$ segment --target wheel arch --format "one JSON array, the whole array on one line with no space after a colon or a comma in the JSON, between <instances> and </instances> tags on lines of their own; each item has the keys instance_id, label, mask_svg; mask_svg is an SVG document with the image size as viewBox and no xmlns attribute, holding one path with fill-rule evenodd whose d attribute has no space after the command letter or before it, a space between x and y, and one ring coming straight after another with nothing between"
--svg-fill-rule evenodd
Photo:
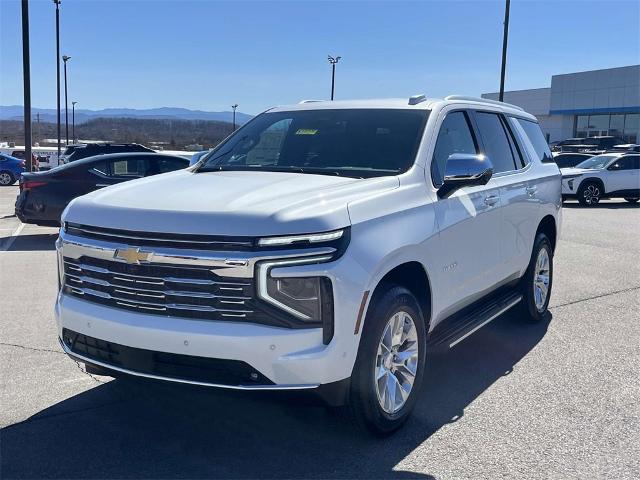
<instances>
[{"instance_id":1,"label":"wheel arch","mask_svg":"<svg viewBox=\"0 0 640 480\"><path fill-rule=\"evenodd\" d=\"M576 190L576 194L582 187L582 186L588 182L591 182L596 183L600 186L602 190L602 194L606 194L606 190L605 185L603 180L597 177L587 177L581 181Z\"/></svg>"},{"instance_id":2,"label":"wheel arch","mask_svg":"<svg viewBox=\"0 0 640 480\"><path fill-rule=\"evenodd\" d=\"M551 215L547 215L542 218L537 228L536 233L536 238L539 233L544 233L549 239L551 243L552 251L555 251L556 246L557 242L557 234L558 230L555 217Z\"/></svg>"},{"instance_id":3,"label":"wheel arch","mask_svg":"<svg viewBox=\"0 0 640 480\"><path fill-rule=\"evenodd\" d=\"M392 284L402 286L408 289L416 298L424 316L426 330L428 331L432 315L432 293L430 279L427 270L423 264L417 261L408 261L398 264L388 270L378 281L372 292L367 312L369 311L373 303L383 290L385 285Z\"/></svg>"}]
</instances>

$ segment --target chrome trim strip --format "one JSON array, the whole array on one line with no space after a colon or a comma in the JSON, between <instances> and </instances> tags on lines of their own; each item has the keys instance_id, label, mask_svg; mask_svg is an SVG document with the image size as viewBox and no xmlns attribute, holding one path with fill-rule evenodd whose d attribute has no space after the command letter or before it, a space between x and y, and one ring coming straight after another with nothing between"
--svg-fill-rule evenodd
<instances>
[{"instance_id":1,"label":"chrome trim strip","mask_svg":"<svg viewBox=\"0 0 640 480\"><path fill-rule=\"evenodd\" d=\"M451 348L475 332L479 329L499 316L514 306L522 300L522 296L521 296L509 303L508 305L501 309L496 313L491 316L486 320L461 337L449 344L449 348Z\"/></svg>"},{"instance_id":2,"label":"chrome trim strip","mask_svg":"<svg viewBox=\"0 0 640 480\"><path fill-rule=\"evenodd\" d=\"M144 237L125 234L119 234L102 232L86 228L82 228L74 226L68 226L68 228L93 235L98 235L111 238L116 241L121 238L123 239L132 240L151 241L158 242L195 244L212 245L222 245L245 246L252 246L254 242L248 241L209 241L186 239L168 239L162 238Z\"/></svg>"},{"instance_id":3,"label":"chrome trim strip","mask_svg":"<svg viewBox=\"0 0 640 480\"><path fill-rule=\"evenodd\" d=\"M153 260L150 264L169 265L174 267L191 266L208 267L212 269L221 269L223 276L238 278L252 278L254 270L255 263L264 260L294 258L334 254L337 250L332 247L321 247L293 250L255 252L214 252L201 250L158 247L149 250L153 251ZM130 244L104 241L74 236L61 229L60 234L61 248L65 257L79 260L83 255L113 262L126 262L114 258L118 249L130 247Z\"/></svg>"},{"instance_id":4,"label":"chrome trim strip","mask_svg":"<svg viewBox=\"0 0 640 480\"><path fill-rule=\"evenodd\" d=\"M179 383L203 386L235 390L302 390L319 388L320 384L293 384L271 385L258 385L254 386L234 385L228 385L205 382L161 376L134 371L115 366L85 357L72 351L63 342L59 337L59 341L64 352L71 357L80 361L123 373L129 374L134 376Z\"/></svg>"},{"instance_id":5,"label":"chrome trim strip","mask_svg":"<svg viewBox=\"0 0 640 480\"><path fill-rule=\"evenodd\" d=\"M88 295L123 303L129 306L139 308L152 308L158 310L176 309L179 310L204 311L209 312L221 312L223 315L227 313L242 314L253 313L253 310L243 310L221 309L206 305L185 304L167 303L157 303L144 301L131 298L123 298L114 296L108 293L88 288L84 288L66 284L74 293L81 295Z\"/></svg>"}]
</instances>

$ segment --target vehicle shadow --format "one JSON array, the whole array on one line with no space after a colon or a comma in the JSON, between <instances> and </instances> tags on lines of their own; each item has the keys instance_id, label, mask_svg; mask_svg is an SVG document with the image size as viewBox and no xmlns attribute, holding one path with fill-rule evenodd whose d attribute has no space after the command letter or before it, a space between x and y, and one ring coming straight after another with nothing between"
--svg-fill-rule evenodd
<instances>
[{"instance_id":1,"label":"vehicle shadow","mask_svg":"<svg viewBox=\"0 0 640 480\"><path fill-rule=\"evenodd\" d=\"M28 234L11 237L0 238L0 245L4 242L8 242L10 238L13 238L13 242L7 250L8 251L46 251L55 250L55 242L58 236L57 232L54 233Z\"/></svg>"},{"instance_id":2,"label":"vehicle shadow","mask_svg":"<svg viewBox=\"0 0 640 480\"><path fill-rule=\"evenodd\" d=\"M394 470L395 466L442 427L461 418L467 406L498 379L511 373L514 367L545 335L551 316L540 324L525 324L509 312L447 352L428 356L429 366L420 402L413 416L403 429L387 439L374 438L360 432L337 416L299 396L236 393L156 382L121 379L105 383L43 410L25 421L2 429L2 478L120 478L124 477L159 478L434 478L429 472L410 472Z\"/></svg>"},{"instance_id":3,"label":"vehicle shadow","mask_svg":"<svg viewBox=\"0 0 640 480\"><path fill-rule=\"evenodd\" d=\"M630 203L626 201L622 200L619 202L600 202L595 205L587 207L583 206L577 202L563 202L563 208L576 209L627 209L631 209L640 208L640 203Z\"/></svg>"}]
</instances>

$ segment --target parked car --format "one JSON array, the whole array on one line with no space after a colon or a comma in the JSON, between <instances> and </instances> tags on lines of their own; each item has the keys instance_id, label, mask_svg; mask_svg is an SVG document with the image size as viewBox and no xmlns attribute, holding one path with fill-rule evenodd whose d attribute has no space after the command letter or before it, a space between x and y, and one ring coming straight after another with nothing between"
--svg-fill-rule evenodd
<instances>
[{"instance_id":1,"label":"parked car","mask_svg":"<svg viewBox=\"0 0 640 480\"><path fill-rule=\"evenodd\" d=\"M553 161L557 164L559 168L564 168L573 167L582 162L594 156L593 154L585 153L553 153Z\"/></svg>"},{"instance_id":2,"label":"parked car","mask_svg":"<svg viewBox=\"0 0 640 480\"><path fill-rule=\"evenodd\" d=\"M595 156L579 164L575 167L562 169L562 191L563 199L576 198L583 206L595 206L602 198L622 198L631 203L636 203L640 198L640 155L621 152L619 153L609 153Z\"/></svg>"},{"instance_id":3,"label":"parked car","mask_svg":"<svg viewBox=\"0 0 640 480\"><path fill-rule=\"evenodd\" d=\"M142 152L155 153L155 151L142 145L134 143L116 143L102 142L100 143L78 144L67 146L61 158L61 163L69 163L84 158L97 155L117 153Z\"/></svg>"},{"instance_id":4,"label":"parked car","mask_svg":"<svg viewBox=\"0 0 640 480\"><path fill-rule=\"evenodd\" d=\"M621 145L616 145L610 150L612 151L627 152L633 152L640 153L640 144L619 144Z\"/></svg>"},{"instance_id":5,"label":"parked car","mask_svg":"<svg viewBox=\"0 0 640 480\"><path fill-rule=\"evenodd\" d=\"M185 168L189 165L187 160L181 157L172 157L167 155L143 153L125 153L94 156L56 167L46 172L32 173L23 173L20 182L20 193L16 202L16 214L22 222L43 225L60 225L60 215L72 199L101 188L131 180Z\"/></svg>"},{"instance_id":6,"label":"parked car","mask_svg":"<svg viewBox=\"0 0 640 480\"><path fill-rule=\"evenodd\" d=\"M603 152L610 149L615 145L622 143L622 141L619 137L611 136L595 136L581 139L570 139L559 143L561 153L562 152Z\"/></svg>"},{"instance_id":7,"label":"parked car","mask_svg":"<svg viewBox=\"0 0 640 480\"><path fill-rule=\"evenodd\" d=\"M553 278L553 259L561 218L561 175L535 117L514 106L490 100L453 96L440 100L417 96L409 99L313 102L272 109L252 119L226 139L198 167L94 192L74 200L66 210L57 244L60 289L55 310L62 349L94 373L129 375L238 390L303 390L315 392L332 405L346 405L358 423L381 435L399 428L415 406L422 388L427 350L452 347L507 310L517 306L516 318L537 322L546 318Z\"/></svg>"},{"instance_id":8,"label":"parked car","mask_svg":"<svg viewBox=\"0 0 640 480\"><path fill-rule=\"evenodd\" d=\"M0 186L6 186L13 185L21 176L25 170L25 161L0 152Z\"/></svg>"}]
</instances>

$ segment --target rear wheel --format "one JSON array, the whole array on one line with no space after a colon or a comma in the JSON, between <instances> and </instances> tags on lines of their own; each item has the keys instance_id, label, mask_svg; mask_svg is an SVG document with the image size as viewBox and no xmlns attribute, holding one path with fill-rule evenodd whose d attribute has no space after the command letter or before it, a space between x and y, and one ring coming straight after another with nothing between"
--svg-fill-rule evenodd
<instances>
[{"instance_id":1,"label":"rear wheel","mask_svg":"<svg viewBox=\"0 0 640 480\"><path fill-rule=\"evenodd\" d=\"M542 321L547 311L551 294L553 275L553 251L548 237L543 233L539 233L536 237L530 263L524 276L521 281L521 289L523 296L521 304L521 310L525 319L534 322Z\"/></svg>"},{"instance_id":2,"label":"rear wheel","mask_svg":"<svg viewBox=\"0 0 640 480\"><path fill-rule=\"evenodd\" d=\"M628 202L633 204L638 202L640 199L640 198L631 198L625 197L624 200Z\"/></svg>"},{"instance_id":3,"label":"rear wheel","mask_svg":"<svg viewBox=\"0 0 640 480\"><path fill-rule=\"evenodd\" d=\"M373 299L367 313L357 358L352 377L348 406L349 412L358 425L377 435L387 435L398 429L407 419L414 408L420 389L424 372L426 352L426 332L423 314L415 297L410 291L403 287L395 285L384 285L381 292Z\"/></svg>"},{"instance_id":4,"label":"rear wheel","mask_svg":"<svg viewBox=\"0 0 640 480\"><path fill-rule=\"evenodd\" d=\"M15 183L16 179L10 171L0 171L0 185L3 186L9 186Z\"/></svg>"},{"instance_id":5,"label":"rear wheel","mask_svg":"<svg viewBox=\"0 0 640 480\"><path fill-rule=\"evenodd\" d=\"M598 204L603 193L604 193L600 184L596 182L592 181L586 181L581 184L578 190L578 200L581 205L586 206L594 206Z\"/></svg>"}]
</instances>

